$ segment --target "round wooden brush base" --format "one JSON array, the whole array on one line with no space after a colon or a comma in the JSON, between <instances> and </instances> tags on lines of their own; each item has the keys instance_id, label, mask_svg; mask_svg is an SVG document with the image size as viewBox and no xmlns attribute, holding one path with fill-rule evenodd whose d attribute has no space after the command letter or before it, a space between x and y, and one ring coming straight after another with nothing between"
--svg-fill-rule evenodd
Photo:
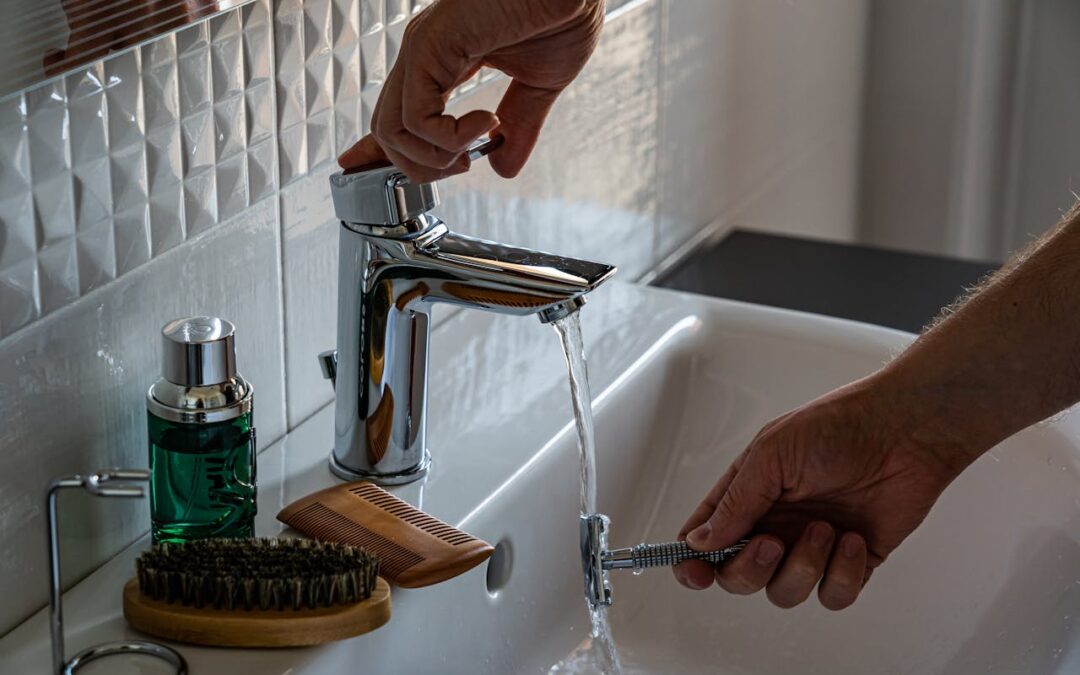
<instances>
[{"instance_id":1,"label":"round wooden brush base","mask_svg":"<svg viewBox=\"0 0 1080 675\"><path fill-rule=\"evenodd\" d=\"M135 629L154 636L178 642L210 646L267 648L309 646L345 639L374 630L389 621L391 615L390 586L380 577L372 594L368 599L356 604L300 610L222 610L210 608L197 609L179 604L153 600L141 594L136 578L126 584L123 594L123 610L126 621Z\"/></svg>"}]
</instances>

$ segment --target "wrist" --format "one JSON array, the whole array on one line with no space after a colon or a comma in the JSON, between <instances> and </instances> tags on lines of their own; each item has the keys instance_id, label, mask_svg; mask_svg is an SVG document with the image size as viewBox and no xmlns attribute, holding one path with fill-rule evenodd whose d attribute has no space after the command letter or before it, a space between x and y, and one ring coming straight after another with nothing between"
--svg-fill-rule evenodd
<instances>
[{"instance_id":1,"label":"wrist","mask_svg":"<svg viewBox=\"0 0 1080 675\"><path fill-rule=\"evenodd\" d=\"M953 474L957 475L1006 436L1000 434L995 425L986 423L985 417L989 411L971 407L964 402L964 397L946 380L940 381L923 369L898 361L894 361L864 380L871 406L875 407L874 418L884 420L884 431L899 446L928 454Z\"/></svg>"}]
</instances>

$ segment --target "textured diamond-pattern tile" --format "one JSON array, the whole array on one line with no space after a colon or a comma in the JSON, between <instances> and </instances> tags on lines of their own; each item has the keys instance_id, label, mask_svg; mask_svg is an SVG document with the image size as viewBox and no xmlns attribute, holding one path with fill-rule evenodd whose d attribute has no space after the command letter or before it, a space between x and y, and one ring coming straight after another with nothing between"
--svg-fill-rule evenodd
<instances>
[{"instance_id":1,"label":"textured diamond-pattern tile","mask_svg":"<svg viewBox=\"0 0 1080 675\"><path fill-rule=\"evenodd\" d=\"M248 158L248 185L249 201L253 204L275 193L276 189L276 174L275 145L274 140L269 138L250 147L247 154Z\"/></svg>"},{"instance_id":2,"label":"textured diamond-pattern tile","mask_svg":"<svg viewBox=\"0 0 1080 675\"><path fill-rule=\"evenodd\" d=\"M274 22L274 44L276 63L276 70L278 117L279 128L288 128L304 120L304 79L303 74L304 62L303 25L304 21L302 4L296 0L282 0L276 4Z\"/></svg>"},{"instance_id":3,"label":"textured diamond-pattern tile","mask_svg":"<svg viewBox=\"0 0 1080 675\"><path fill-rule=\"evenodd\" d=\"M34 223L32 195L28 192L0 198L0 268L15 265L28 258L33 258L37 247L37 238Z\"/></svg>"},{"instance_id":4,"label":"textured diamond-pattern tile","mask_svg":"<svg viewBox=\"0 0 1080 675\"><path fill-rule=\"evenodd\" d=\"M78 297L79 291L76 239L72 236L52 243L40 249L38 255L41 310L43 315L62 307Z\"/></svg>"},{"instance_id":5,"label":"textured diamond-pattern tile","mask_svg":"<svg viewBox=\"0 0 1080 675\"><path fill-rule=\"evenodd\" d=\"M361 34L366 35L381 32L384 26L385 8L385 0L360 0L360 18Z\"/></svg>"},{"instance_id":6,"label":"textured diamond-pattern tile","mask_svg":"<svg viewBox=\"0 0 1080 675\"><path fill-rule=\"evenodd\" d=\"M111 153L110 162L113 208L118 212L126 211L138 208L146 204L148 190L145 160L145 150L141 145Z\"/></svg>"},{"instance_id":7,"label":"textured diamond-pattern tile","mask_svg":"<svg viewBox=\"0 0 1080 675\"><path fill-rule=\"evenodd\" d=\"M149 223L149 203L126 212L115 214L113 224L114 232L116 277L136 268L150 259L151 249L151 243Z\"/></svg>"},{"instance_id":8,"label":"textured diamond-pattern tile","mask_svg":"<svg viewBox=\"0 0 1080 675\"><path fill-rule=\"evenodd\" d=\"M68 76L66 86L68 97L68 108L71 137L70 142L72 164L76 165L99 160L108 154L106 101L104 81L104 69L100 63L88 69Z\"/></svg>"},{"instance_id":9,"label":"textured diamond-pattern tile","mask_svg":"<svg viewBox=\"0 0 1080 675\"><path fill-rule=\"evenodd\" d=\"M34 213L37 227L39 244L43 246L74 236L75 228L73 188L69 173L67 172L35 180L33 187Z\"/></svg>"},{"instance_id":10,"label":"textured diamond-pattern tile","mask_svg":"<svg viewBox=\"0 0 1080 675\"><path fill-rule=\"evenodd\" d=\"M79 292L83 294L115 278L114 228L111 220L104 220L94 224L81 225L76 240L78 263Z\"/></svg>"},{"instance_id":11,"label":"textured diamond-pattern tile","mask_svg":"<svg viewBox=\"0 0 1080 675\"><path fill-rule=\"evenodd\" d=\"M0 336L9 335L37 318L40 313L40 301L38 289L38 267L36 258L32 256L7 267L0 265Z\"/></svg>"},{"instance_id":12,"label":"textured diamond-pattern tile","mask_svg":"<svg viewBox=\"0 0 1080 675\"><path fill-rule=\"evenodd\" d=\"M151 130L177 124L180 116L179 105L179 96L177 80L177 64L174 58L160 64L154 65L144 70L142 79L145 123L148 134ZM161 43L154 43L153 47L143 47L143 64L153 61L153 57L147 55L155 51L162 52ZM169 40L165 44L175 47L175 40Z\"/></svg>"},{"instance_id":13,"label":"textured diamond-pattern tile","mask_svg":"<svg viewBox=\"0 0 1080 675\"><path fill-rule=\"evenodd\" d=\"M324 112L309 118L307 132L308 162L309 169L334 158L333 147L334 138L333 133L333 112L328 110Z\"/></svg>"},{"instance_id":14,"label":"textured diamond-pattern tile","mask_svg":"<svg viewBox=\"0 0 1080 675\"><path fill-rule=\"evenodd\" d=\"M252 145L273 136L273 98L272 83L265 79L257 82L250 86L245 93L245 119L247 130L247 145Z\"/></svg>"},{"instance_id":15,"label":"textured diamond-pattern tile","mask_svg":"<svg viewBox=\"0 0 1080 675\"><path fill-rule=\"evenodd\" d=\"M184 187L184 201L185 229L187 237L193 237L211 228L217 221L217 198L215 174L213 167L207 167L198 172L186 175L183 183Z\"/></svg>"},{"instance_id":16,"label":"textured diamond-pattern tile","mask_svg":"<svg viewBox=\"0 0 1080 675\"><path fill-rule=\"evenodd\" d=\"M109 105L109 144L112 151L122 149L141 144L144 138L145 126L141 71L141 56L137 49L117 56L105 62L106 92Z\"/></svg>"},{"instance_id":17,"label":"textured diamond-pattern tile","mask_svg":"<svg viewBox=\"0 0 1080 675\"><path fill-rule=\"evenodd\" d=\"M193 114L181 120L182 142L182 156L185 175L212 167L215 157L215 144L214 123L212 110L208 109Z\"/></svg>"},{"instance_id":18,"label":"textured diamond-pattern tile","mask_svg":"<svg viewBox=\"0 0 1080 675\"><path fill-rule=\"evenodd\" d=\"M247 161L243 153L216 163L216 185L218 201L218 219L223 221L239 213L248 203Z\"/></svg>"},{"instance_id":19,"label":"textured diamond-pattern tile","mask_svg":"<svg viewBox=\"0 0 1080 675\"><path fill-rule=\"evenodd\" d=\"M274 121L273 22L269 0L256 2L94 63L0 103L0 338L18 329L234 215L276 192L277 166ZM332 116L332 97L323 99L326 117L307 122L304 77L320 78L317 62L306 76L303 46L304 6L297 1L298 64L292 81L298 82L297 127L305 135L295 155L306 172L308 125L315 130L319 158L332 154L332 133L324 130ZM311 30L325 30L321 52L330 63L330 0L311 3ZM319 52L319 39L307 41Z\"/></svg>"},{"instance_id":20,"label":"textured diamond-pattern tile","mask_svg":"<svg viewBox=\"0 0 1080 675\"><path fill-rule=\"evenodd\" d=\"M212 19L210 29L212 37L211 48L212 93L214 101L234 95L241 90L244 84L242 51L242 36L239 24L239 13L231 12Z\"/></svg>"},{"instance_id":21,"label":"textured diamond-pattern tile","mask_svg":"<svg viewBox=\"0 0 1080 675\"><path fill-rule=\"evenodd\" d=\"M32 183L29 159L29 146L25 98L19 96L0 103L0 156L6 159L0 163L0 200L25 195L29 190ZM0 208L0 217L5 212ZM0 251L0 259L4 253Z\"/></svg>"},{"instance_id":22,"label":"textured diamond-pattern tile","mask_svg":"<svg viewBox=\"0 0 1080 675\"><path fill-rule=\"evenodd\" d=\"M245 98L242 92L234 92L227 98L215 102L213 110L215 141L215 154L218 161L232 157L243 152L246 144L246 125Z\"/></svg>"},{"instance_id":23,"label":"textured diamond-pattern tile","mask_svg":"<svg viewBox=\"0 0 1080 675\"><path fill-rule=\"evenodd\" d=\"M70 168L70 155L68 146L69 130L68 111L66 105L67 98L64 80L57 80L25 94L27 109L32 176L34 181L50 178Z\"/></svg>"},{"instance_id":24,"label":"textured diamond-pattern tile","mask_svg":"<svg viewBox=\"0 0 1080 675\"><path fill-rule=\"evenodd\" d=\"M151 192L149 202L150 234L151 255L157 256L183 242L186 236L184 207L185 207L183 184L177 179L174 183L155 185Z\"/></svg>"},{"instance_id":25,"label":"textured diamond-pattern tile","mask_svg":"<svg viewBox=\"0 0 1080 675\"><path fill-rule=\"evenodd\" d=\"M287 129L283 129L279 134L279 159L281 182L286 184L306 174L308 167L308 161L306 124L302 122Z\"/></svg>"},{"instance_id":26,"label":"textured diamond-pattern tile","mask_svg":"<svg viewBox=\"0 0 1080 675\"><path fill-rule=\"evenodd\" d=\"M208 30L205 24L186 28L177 33L179 97L181 118L208 108L211 104L211 92L212 82L210 53Z\"/></svg>"},{"instance_id":27,"label":"textured diamond-pattern tile","mask_svg":"<svg viewBox=\"0 0 1080 675\"><path fill-rule=\"evenodd\" d=\"M0 156L6 161L0 161L0 337L31 321L37 314L36 266L37 232L35 226L32 180L29 161L29 147L25 101L21 96L0 103Z\"/></svg>"},{"instance_id":28,"label":"textured diamond-pattern tile","mask_svg":"<svg viewBox=\"0 0 1080 675\"><path fill-rule=\"evenodd\" d=\"M269 5L266 1L260 1L245 6L242 10L242 18L243 60L245 84L249 86L254 83L272 78L271 61L271 22Z\"/></svg>"},{"instance_id":29,"label":"textured diamond-pattern tile","mask_svg":"<svg viewBox=\"0 0 1080 675\"><path fill-rule=\"evenodd\" d=\"M85 223L95 223L107 219L113 211L112 192L110 176L110 164L108 156L99 155L95 160L77 163L73 168L72 176L73 181L77 229Z\"/></svg>"}]
</instances>

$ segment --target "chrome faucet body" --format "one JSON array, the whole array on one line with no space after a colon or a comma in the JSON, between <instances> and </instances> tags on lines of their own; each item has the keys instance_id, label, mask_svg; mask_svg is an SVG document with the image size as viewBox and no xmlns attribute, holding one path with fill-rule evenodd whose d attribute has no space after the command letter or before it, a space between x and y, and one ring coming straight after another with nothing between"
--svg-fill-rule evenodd
<instances>
[{"instance_id":1,"label":"chrome faucet body","mask_svg":"<svg viewBox=\"0 0 1080 675\"><path fill-rule=\"evenodd\" d=\"M439 204L436 184L413 184L393 166L384 165L333 174L331 184L336 213L341 222L339 255L337 352L321 354L324 373L335 385L335 446L329 462L334 474L348 480L366 479L383 484L403 484L423 477L431 461L426 442L428 359L432 304L441 302L512 315L536 314L547 323L577 310L584 302L584 296L616 272L612 266L557 256L455 234L429 211Z\"/></svg>"}]
</instances>

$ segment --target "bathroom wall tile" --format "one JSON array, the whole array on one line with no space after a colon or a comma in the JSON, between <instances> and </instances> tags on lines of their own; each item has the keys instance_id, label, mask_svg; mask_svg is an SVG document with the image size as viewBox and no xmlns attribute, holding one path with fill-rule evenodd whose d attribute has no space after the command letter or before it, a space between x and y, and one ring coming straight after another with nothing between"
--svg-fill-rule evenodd
<instances>
[{"instance_id":1,"label":"bathroom wall tile","mask_svg":"<svg viewBox=\"0 0 1080 675\"><path fill-rule=\"evenodd\" d=\"M85 294L116 277L114 234L113 223L109 220L103 220L95 224L82 224L76 238L76 247L78 260L79 295Z\"/></svg>"},{"instance_id":2,"label":"bathroom wall tile","mask_svg":"<svg viewBox=\"0 0 1080 675\"><path fill-rule=\"evenodd\" d=\"M110 158L104 154L98 154L94 159L77 162L72 168L73 194L75 202L76 229L81 229L83 224L99 222L109 217L113 210L112 193L112 185L110 175Z\"/></svg>"},{"instance_id":3,"label":"bathroom wall tile","mask_svg":"<svg viewBox=\"0 0 1080 675\"><path fill-rule=\"evenodd\" d=\"M332 400L333 390L322 377L316 358L319 352L336 347L336 296L338 257L338 222L335 218L328 188L328 177L336 168L328 163L302 179L282 189L280 211L283 232L282 241L286 355L285 359L288 406L288 423L291 428Z\"/></svg>"},{"instance_id":4,"label":"bathroom wall tile","mask_svg":"<svg viewBox=\"0 0 1080 675\"><path fill-rule=\"evenodd\" d=\"M174 58L159 64L150 65L157 58L162 58L161 53L175 53L175 40L171 39L145 46L142 51L144 67L142 78L145 122L148 134L161 129L172 127L178 124L180 115L179 106L179 94L177 82L177 64ZM162 45L170 45L173 49L166 50ZM158 54L156 58L149 54Z\"/></svg>"},{"instance_id":5,"label":"bathroom wall tile","mask_svg":"<svg viewBox=\"0 0 1080 675\"><path fill-rule=\"evenodd\" d=\"M112 151L124 149L142 144L145 130L145 109L142 89L141 72L142 68L140 51L134 50L119 55L104 62L105 91L108 102L109 146ZM79 130L73 129L73 137Z\"/></svg>"},{"instance_id":6,"label":"bathroom wall tile","mask_svg":"<svg viewBox=\"0 0 1080 675\"><path fill-rule=\"evenodd\" d=\"M76 165L100 159L107 154L107 118L104 78L104 67L100 62L82 71L67 77L68 106L70 130L72 136L70 142L72 163Z\"/></svg>"},{"instance_id":7,"label":"bathroom wall tile","mask_svg":"<svg viewBox=\"0 0 1080 675\"><path fill-rule=\"evenodd\" d=\"M665 29L661 63L660 200L657 255L666 256L711 221L839 239L854 237L863 51L867 0L839 0L813 8L781 0L694 2L664 1L662 6Z\"/></svg>"},{"instance_id":8,"label":"bathroom wall tile","mask_svg":"<svg viewBox=\"0 0 1080 675\"><path fill-rule=\"evenodd\" d=\"M218 162L215 167L215 179L218 201L218 217L223 220L231 217L237 214L248 205L248 194L247 163L245 154L240 154Z\"/></svg>"},{"instance_id":9,"label":"bathroom wall tile","mask_svg":"<svg viewBox=\"0 0 1080 675\"><path fill-rule=\"evenodd\" d=\"M115 245L116 275L119 276L136 268L149 260L151 256L151 235L149 215L150 211L149 204L125 212L116 214L113 222Z\"/></svg>"},{"instance_id":10,"label":"bathroom wall tile","mask_svg":"<svg viewBox=\"0 0 1080 675\"><path fill-rule=\"evenodd\" d=\"M267 80L261 80L251 85L245 92L245 116L247 131L247 145L251 146L270 138L273 134L273 119L274 115L272 83Z\"/></svg>"},{"instance_id":11,"label":"bathroom wall tile","mask_svg":"<svg viewBox=\"0 0 1080 675\"><path fill-rule=\"evenodd\" d=\"M208 230L218 222L216 174L213 167L207 166L185 176L183 183L185 227L186 236L190 238Z\"/></svg>"},{"instance_id":12,"label":"bathroom wall tile","mask_svg":"<svg viewBox=\"0 0 1080 675\"><path fill-rule=\"evenodd\" d=\"M119 465L146 466L145 391L160 370L159 328L170 318L201 313L220 315L237 324L238 368L255 383L256 421L263 444L281 435L285 429L278 245L273 202L267 200L201 238L188 242L0 343L0 406L7 420L0 428L4 475L8 476L0 493L0 563L0 634L46 602L46 588L26 572L44 567L42 495L46 483L54 476ZM74 496L61 501L65 532L65 578L69 581L79 578L148 528L148 507L146 501L101 503Z\"/></svg>"},{"instance_id":13,"label":"bathroom wall tile","mask_svg":"<svg viewBox=\"0 0 1080 675\"><path fill-rule=\"evenodd\" d=\"M40 307L43 315L62 307L79 296L78 262L75 238L74 236L55 241L41 248L38 253L40 296Z\"/></svg>"},{"instance_id":14,"label":"bathroom wall tile","mask_svg":"<svg viewBox=\"0 0 1080 675\"><path fill-rule=\"evenodd\" d=\"M211 19L209 23L212 99L216 101L229 98L242 90L245 83L242 38L240 12L228 12Z\"/></svg>"},{"instance_id":15,"label":"bathroom wall tile","mask_svg":"<svg viewBox=\"0 0 1080 675\"><path fill-rule=\"evenodd\" d=\"M253 197L266 198L277 188L274 144L270 0L259 1L87 66L0 103L0 150L6 159L0 166L0 278L5 279L0 312L0 339L69 303L246 208ZM218 191L218 181L228 184L228 193ZM256 170L249 170L249 161L260 162Z\"/></svg>"},{"instance_id":16,"label":"bathroom wall tile","mask_svg":"<svg viewBox=\"0 0 1080 675\"><path fill-rule=\"evenodd\" d=\"M32 257L0 268L0 335L10 334L34 320L40 313L40 302L38 276L38 267L36 259Z\"/></svg>"},{"instance_id":17,"label":"bathroom wall tile","mask_svg":"<svg viewBox=\"0 0 1080 675\"><path fill-rule=\"evenodd\" d=\"M275 144L273 139L267 139L252 145L248 151L248 190L250 203L255 203L274 194L276 187L276 163Z\"/></svg>"}]
</instances>

